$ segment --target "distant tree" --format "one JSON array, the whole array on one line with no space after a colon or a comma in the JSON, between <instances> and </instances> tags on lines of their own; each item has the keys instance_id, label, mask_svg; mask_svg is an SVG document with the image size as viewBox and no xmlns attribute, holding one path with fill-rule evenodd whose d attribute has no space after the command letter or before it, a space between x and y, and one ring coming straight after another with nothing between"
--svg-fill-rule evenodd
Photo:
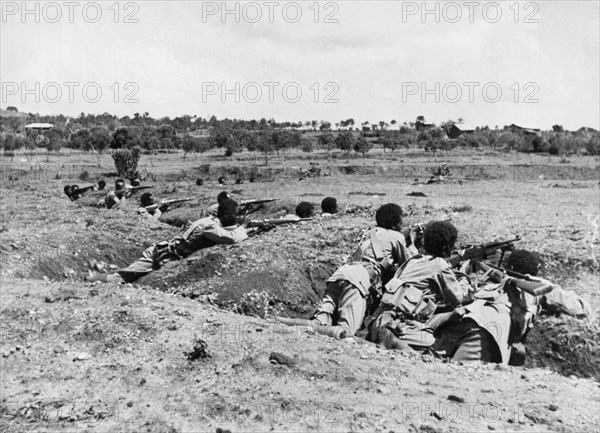
<instances>
[{"instance_id":1,"label":"distant tree","mask_svg":"<svg viewBox=\"0 0 600 433\"><path fill-rule=\"evenodd\" d=\"M372 147L372 143L368 141L363 137L359 137L356 141L353 147L355 152L358 153L362 153L363 158L367 157L366 156L366 154Z\"/></svg>"},{"instance_id":2,"label":"distant tree","mask_svg":"<svg viewBox=\"0 0 600 433\"><path fill-rule=\"evenodd\" d=\"M314 149L313 142L312 140L303 137L301 140L301 148L303 152L307 153L311 153L313 150Z\"/></svg>"},{"instance_id":3,"label":"distant tree","mask_svg":"<svg viewBox=\"0 0 600 433\"><path fill-rule=\"evenodd\" d=\"M319 129L321 131L326 131L331 129L331 123L326 121L321 121L321 123Z\"/></svg>"},{"instance_id":4,"label":"distant tree","mask_svg":"<svg viewBox=\"0 0 600 433\"><path fill-rule=\"evenodd\" d=\"M271 135L268 131L265 131L257 136L257 140L256 149L264 154L265 160L265 165L268 165L268 157L269 153L273 151Z\"/></svg>"},{"instance_id":5,"label":"distant tree","mask_svg":"<svg viewBox=\"0 0 600 433\"><path fill-rule=\"evenodd\" d=\"M346 152L346 155L348 155L349 151L352 150L354 143L354 137L351 131L343 131L339 133L335 139L336 144L339 149Z\"/></svg>"},{"instance_id":6,"label":"distant tree","mask_svg":"<svg viewBox=\"0 0 600 433\"><path fill-rule=\"evenodd\" d=\"M329 152L332 150L335 144L335 139L334 135L330 132L325 132L323 133L318 135L317 138L318 144Z\"/></svg>"},{"instance_id":7,"label":"distant tree","mask_svg":"<svg viewBox=\"0 0 600 433\"><path fill-rule=\"evenodd\" d=\"M564 132L563 126L561 125L556 124L552 126L553 131L556 132Z\"/></svg>"},{"instance_id":8,"label":"distant tree","mask_svg":"<svg viewBox=\"0 0 600 433\"><path fill-rule=\"evenodd\" d=\"M91 141L91 136L90 131L86 128L82 128L71 135L70 140L70 146L74 149L87 150L89 149L89 145Z\"/></svg>"},{"instance_id":9,"label":"distant tree","mask_svg":"<svg viewBox=\"0 0 600 433\"><path fill-rule=\"evenodd\" d=\"M100 155L105 150L109 147L111 138L109 130L105 127L99 126L95 126L90 132L91 139L90 142L91 148L96 151Z\"/></svg>"},{"instance_id":10,"label":"distant tree","mask_svg":"<svg viewBox=\"0 0 600 433\"><path fill-rule=\"evenodd\" d=\"M142 143L140 137L139 131L132 127L118 127L112 134L112 138L110 147L114 149L132 148L137 146L139 147Z\"/></svg>"}]
</instances>

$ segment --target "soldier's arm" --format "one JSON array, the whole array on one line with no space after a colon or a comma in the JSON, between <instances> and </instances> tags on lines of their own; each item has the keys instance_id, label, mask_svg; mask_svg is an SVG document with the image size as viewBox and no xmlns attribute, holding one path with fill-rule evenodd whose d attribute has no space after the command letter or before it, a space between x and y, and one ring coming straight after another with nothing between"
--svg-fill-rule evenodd
<instances>
[{"instance_id":1,"label":"soldier's arm","mask_svg":"<svg viewBox=\"0 0 600 433\"><path fill-rule=\"evenodd\" d=\"M454 306L462 304L467 299L471 287L469 279L466 275L461 275L458 278L452 269L448 266L440 273L439 278L440 287L442 288L442 294L445 303Z\"/></svg>"},{"instance_id":2,"label":"soldier's arm","mask_svg":"<svg viewBox=\"0 0 600 433\"><path fill-rule=\"evenodd\" d=\"M215 224L208 227L204 230L203 236L217 243L224 244L234 244L244 240L248 238L248 236L245 228L240 226L234 229L230 230L224 228L219 224Z\"/></svg>"}]
</instances>

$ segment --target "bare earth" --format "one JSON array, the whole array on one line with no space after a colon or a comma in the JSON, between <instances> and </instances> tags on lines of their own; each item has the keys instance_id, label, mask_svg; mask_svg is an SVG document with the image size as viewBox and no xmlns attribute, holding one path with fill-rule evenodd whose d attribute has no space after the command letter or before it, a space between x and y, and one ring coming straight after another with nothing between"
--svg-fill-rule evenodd
<instances>
[{"instance_id":1,"label":"bare earth","mask_svg":"<svg viewBox=\"0 0 600 433\"><path fill-rule=\"evenodd\" d=\"M137 285L91 284L82 282L88 270L123 266L138 257L145 247L179 232L177 227L138 219L133 202L123 211L98 210L90 206L97 198L86 196L78 207L57 198L64 183L87 184L81 180L37 179L28 171L4 170L0 196L2 201L1 376L1 431L149 431L164 432L267 431L415 431L434 432L457 431L598 431L600 424L599 265L598 161L591 158L567 169L555 161L529 181L452 178L442 185L412 185L391 173L401 162L352 160L348 165L363 167L364 171L347 175L336 169L331 176L299 181L289 170L273 180L227 186L244 198L279 197L279 201L260 211L257 216L281 214L303 199L318 204L325 195L336 196L341 206L355 206L355 212L276 229L235 246L222 246L198 253L144 278ZM597 317L589 321L542 316L530 338L528 367L520 368L474 363L466 365L447 363L418 355L387 350L353 340L336 341L303 328L289 328L264 319L265 313L307 317L320 299L326 277L349 255L361 229L373 224L374 209L387 202L397 202L405 209L405 223L450 218L460 231L460 245L522 236L519 247L538 250L544 260L544 275L591 301ZM204 174L208 184L201 188L194 185L200 160L181 163L181 156L173 155L144 167L153 174L156 194L165 198L196 195L199 199L165 214L164 221L174 223L194 218L224 188ZM428 194L424 199L405 196L413 190ZM502 155L492 160L507 167L510 162ZM102 160L104 173L112 171L109 159ZM166 177L180 169L186 172L176 179ZM376 164L386 169L368 173ZM298 160L295 165L307 167L307 161Z\"/></svg>"}]
</instances>

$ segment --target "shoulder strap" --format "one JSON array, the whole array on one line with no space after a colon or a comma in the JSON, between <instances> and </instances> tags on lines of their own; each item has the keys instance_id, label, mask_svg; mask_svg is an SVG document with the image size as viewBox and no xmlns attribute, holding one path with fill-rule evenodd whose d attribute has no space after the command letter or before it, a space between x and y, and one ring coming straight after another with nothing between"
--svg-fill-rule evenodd
<instances>
[{"instance_id":1,"label":"shoulder strap","mask_svg":"<svg viewBox=\"0 0 600 433\"><path fill-rule=\"evenodd\" d=\"M194 222L179 236L177 236L185 241L186 241L196 228L203 224L204 219L199 219Z\"/></svg>"},{"instance_id":2,"label":"shoulder strap","mask_svg":"<svg viewBox=\"0 0 600 433\"><path fill-rule=\"evenodd\" d=\"M369 235L372 247L374 252L375 257L379 262L383 257L383 253L382 246L379 240L376 235L376 228L372 228L369 234Z\"/></svg>"}]
</instances>

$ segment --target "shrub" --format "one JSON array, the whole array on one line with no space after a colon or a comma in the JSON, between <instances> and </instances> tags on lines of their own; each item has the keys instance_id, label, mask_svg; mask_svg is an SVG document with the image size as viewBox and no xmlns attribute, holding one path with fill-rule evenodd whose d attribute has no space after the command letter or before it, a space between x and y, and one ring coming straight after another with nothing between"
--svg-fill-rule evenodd
<instances>
[{"instance_id":1,"label":"shrub","mask_svg":"<svg viewBox=\"0 0 600 433\"><path fill-rule=\"evenodd\" d=\"M137 176L138 164L140 157L140 147L134 147L129 149L119 149L113 152L112 157L114 161L117 172L120 177L132 179Z\"/></svg>"}]
</instances>

